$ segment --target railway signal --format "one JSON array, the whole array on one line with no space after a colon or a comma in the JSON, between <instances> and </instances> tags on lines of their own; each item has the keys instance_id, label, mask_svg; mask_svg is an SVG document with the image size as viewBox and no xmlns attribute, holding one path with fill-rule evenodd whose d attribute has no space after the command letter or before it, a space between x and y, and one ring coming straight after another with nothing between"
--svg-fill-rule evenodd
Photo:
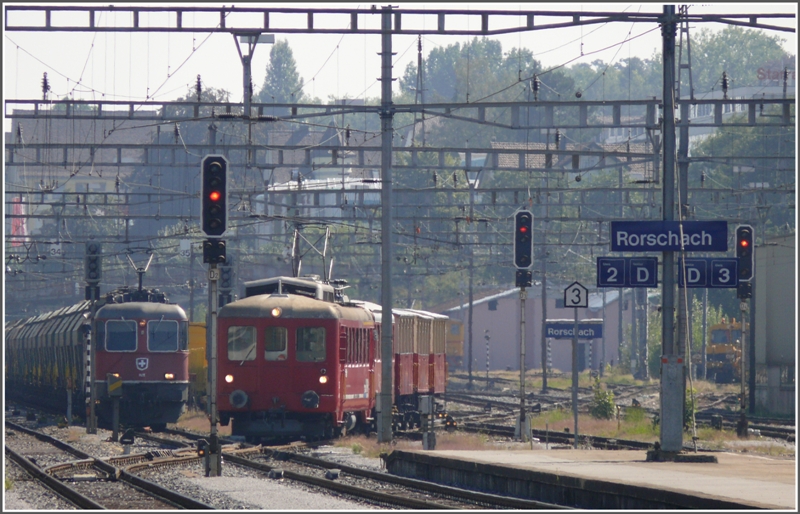
<instances>
[{"instance_id":1,"label":"railway signal","mask_svg":"<svg viewBox=\"0 0 800 514\"><path fill-rule=\"evenodd\" d=\"M229 264L225 264L227 265L220 266L220 286L219 284L220 293L224 294L228 294L233 288L233 267Z\"/></svg>"},{"instance_id":2,"label":"railway signal","mask_svg":"<svg viewBox=\"0 0 800 514\"><path fill-rule=\"evenodd\" d=\"M532 224L533 220L533 216L531 212L526 210L520 210L515 215L514 244L514 264L517 269L529 269L532 265L532 259L533 243L532 238L533 228Z\"/></svg>"},{"instance_id":3,"label":"railway signal","mask_svg":"<svg viewBox=\"0 0 800 514\"><path fill-rule=\"evenodd\" d=\"M227 258L224 264L220 265L218 269L219 271L219 286L218 284L219 298L218 303L220 307L232 302L233 278L233 272L232 259Z\"/></svg>"},{"instance_id":4,"label":"railway signal","mask_svg":"<svg viewBox=\"0 0 800 514\"><path fill-rule=\"evenodd\" d=\"M749 225L739 225L736 229L736 257L738 261L738 277L740 282L752 280L753 274L753 228Z\"/></svg>"},{"instance_id":5,"label":"railway signal","mask_svg":"<svg viewBox=\"0 0 800 514\"><path fill-rule=\"evenodd\" d=\"M102 248L99 242L87 241L85 248L85 278L86 282L92 285L96 285L100 282L102 275Z\"/></svg>"},{"instance_id":6,"label":"railway signal","mask_svg":"<svg viewBox=\"0 0 800 514\"><path fill-rule=\"evenodd\" d=\"M226 245L224 240L218 239L206 239L203 243L203 263L226 263Z\"/></svg>"},{"instance_id":7,"label":"railway signal","mask_svg":"<svg viewBox=\"0 0 800 514\"><path fill-rule=\"evenodd\" d=\"M228 163L226 158L221 155L206 155L201 162L201 174L202 178L201 193L201 228L208 237L221 237L227 229L227 173Z\"/></svg>"}]
</instances>

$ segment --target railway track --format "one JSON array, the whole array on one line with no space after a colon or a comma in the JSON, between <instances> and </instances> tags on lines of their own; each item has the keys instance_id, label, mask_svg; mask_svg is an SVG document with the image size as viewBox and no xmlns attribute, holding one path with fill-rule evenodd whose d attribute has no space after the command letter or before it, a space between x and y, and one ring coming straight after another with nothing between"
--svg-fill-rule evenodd
<instances>
[{"instance_id":1,"label":"railway track","mask_svg":"<svg viewBox=\"0 0 800 514\"><path fill-rule=\"evenodd\" d=\"M212 509L213 507L152 483L116 466L127 459L154 460L176 460L177 456L155 456L151 453L114 459L104 459L90 455L64 442L42 433L6 420L6 438L5 451L8 457L28 472L33 477L71 503L82 509L139 510ZM184 460L198 457L183 455Z\"/></svg>"},{"instance_id":2,"label":"railway track","mask_svg":"<svg viewBox=\"0 0 800 514\"><path fill-rule=\"evenodd\" d=\"M653 444L645 442L601 437L584 434L579 434L579 443L597 449L622 450L648 450L653 448ZM515 426L468 422L460 425L459 429L467 432L488 434L498 437L515 438ZM530 434L541 442L559 445L574 445L575 438L574 434L563 432L532 429Z\"/></svg>"},{"instance_id":3,"label":"railway track","mask_svg":"<svg viewBox=\"0 0 800 514\"><path fill-rule=\"evenodd\" d=\"M533 509L554 509L563 508L554 505L470 491L396 476L333 462L303 453L324 445L330 441L298 442L284 445L265 447L243 444L223 446L223 458L227 466L236 465L260 472L270 478L302 483L337 494L359 499L376 505L396 508L429 510L498 508ZM167 432L171 436L193 440L201 439L200 435L169 428ZM165 439L147 434L140 434L144 437L161 441L165 444L172 442L181 444L180 440ZM131 468L132 471L145 467L152 468L146 463L141 463L139 468Z\"/></svg>"},{"instance_id":4,"label":"railway track","mask_svg":"<svg viewBox=\"0 0 800 514\"><path fill-rule=\"evenodd\" d=\"M792 420L769 418L752 417L747 415L748 428L752 430L754 435L785 440L789 442L794 442L796 438L796 427L793 425ZM731 412L719 411L709 411L697 412L695 416L698 426L714 426L714 416L720 416L721 427L730 430L735 430L740 418L740 414Z\"/></svg>"},{"instance_id":5,"label":"railway track","mask_svg":"<svg viewBox=\"0 0 800 514\"><path fill-rule=\"evenodd\" d=\"M459 392L448 394L448 401L457 404L483 408L484 416L468 411L458 412L457 418L461 430L491 434L500 437L514 437L514 427L503 426L503 418L519 411L519 400L508 393L497 393L477 392L470 394ZM748 416L749 427L752 435L774 438L794 442L796 429L790 420L752 417ZM714 409L695 413L695 419L698 426L713 426L712 416L716 414L722 417L720 428L735 430L739 417L738 413ZM553 403L553 398L539 394L526 397L526 409L530 412L544 412L560 406L569 408L569 399ZM592 436L588 435L580 435L587 441L594 441L593 446L603 448L633 448L642 449L651 448L651 444ZM533 435L543 440L548 437L557 444L564 443L574 445L574 437L570 434L532 430ZM618 386L615 394L632 399L641 395L642 389L631 386ZM592 398L591 389L578 390L584 395L579 397L579 407L587 404ZM657 415L659 410L640 407L650 415ZM451 416L456 414L451 408ZM623 410L630 407L622 405ZM538 401L534 404L532 398Z\"/></svg>"},{"instance_id":6,"label":"railway track","mask_svg":"<svg viewBox=\"0 0 800 514\"><path fill-rule=\"evenodd\" d=\"M226 454L222 456L229 462L258 469L273 478L292 480L301 482L370 501L383 506L411 509L462 510L471 509L563 509L564 507L546 503L519 499L471 491L344 465L307 455L264 448L259 454L251 454L249 459Z\"/></svg>"}]
</instances>

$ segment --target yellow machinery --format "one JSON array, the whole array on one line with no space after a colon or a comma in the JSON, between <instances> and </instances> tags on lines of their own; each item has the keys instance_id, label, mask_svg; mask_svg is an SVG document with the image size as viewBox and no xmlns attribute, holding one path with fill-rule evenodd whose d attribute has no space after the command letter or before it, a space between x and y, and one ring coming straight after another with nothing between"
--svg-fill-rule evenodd
<instances>
[{"instance_id":1,"label":"yellow machinery","mask_svg":"<svg viewBox=\"0 0 800 514\"><path fill-rule=\"evenodd\" d=\"M445 349L447 363L450 370L463 369L464 337L464 326L461 320L450 318L447 322L446 348Z\"/></svg>"},{"instance_id":2,"label":"yellow machinery","mask_svg":"<svg viewBox=\"0 0 800 514\"><path fill-rule=\"evenodd\" d=\"M189 325L189 375L190 379L189 400L190 406L197 408L204 409L206 404L207 384L207 365L208 367L206 352L206 323L192 322Z\"/></svg>"},{"instance_id":3,"label":"yellow machinery","mask_svg":"<svg viewBox=\"0 0 800 514\"><path fill-rule=\"evenodd\" d=\"M708 370L706 376L718 383L738 383L741 379L741 348L742 324L734 318L728 322L723 318L721 322L710 327L710 341L706 349L706 355Z\"/></svg>"}]
</instances>

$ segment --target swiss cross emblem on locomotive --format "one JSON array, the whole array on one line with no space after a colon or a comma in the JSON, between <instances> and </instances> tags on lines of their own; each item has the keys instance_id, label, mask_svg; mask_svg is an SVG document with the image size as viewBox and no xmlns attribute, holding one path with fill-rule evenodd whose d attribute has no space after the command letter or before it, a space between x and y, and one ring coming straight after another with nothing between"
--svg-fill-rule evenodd
<instances>
[{"instance_id":1,"label":"swiss cross emblem on locomotive","mask_svg":"<svg viewBox=\"0 0 800 514\"><path fill-rule=\"evenodd\" d=\"M136 365L138 370L143 371L147 369L148 367L148 362L149 362L148 358L137 358L136 361Z\"/></svg>"}]
</instances>

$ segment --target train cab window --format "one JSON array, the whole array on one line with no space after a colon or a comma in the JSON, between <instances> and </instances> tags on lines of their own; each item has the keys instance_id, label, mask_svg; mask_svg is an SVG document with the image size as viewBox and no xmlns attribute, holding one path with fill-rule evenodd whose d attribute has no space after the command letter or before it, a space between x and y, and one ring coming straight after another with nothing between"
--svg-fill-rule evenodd
<instances>
[{"instance_id":1,"label":"train cab window","mask_svg":"<svg viewBox=\"0 0 800 514\"><path fill-rule=\"evenodd\" d=\"M728 332L724 330L713 330L711 333L711 342L715 344L729 344L728 336Z\"/></svg>"},{"instance_id":2,"label":"train cab window","mask_svg":"<svg viewBox=\"0 0 800 514\"><path fill-rule=\"evenodd\" d=\"M227 345L228 359L234 361L245 361L254 360L256 356L256 331L255 327L249 326L232 326L228 328L228 343Z\"/></svg>"},{"instance_id":3,"label":"train cab window","mask_svg":"<svg viewBox=\"0 0 800 514\"><path fill-rule=\"evenodd\" d=\"M137 323L133 320L110 320L106 322L105 331L105 345L107 351L130 352L137 350Z\"/></svg>"},{"instance_id":4,"label":"train cab window","mask_svg":"<svg viewBox=\"0 0 800 514\"><path fill-rule=\"evenodd\" d=\"M284 361L287 357L287 329L283 327L267 327L265 333L265 359L268 361Z\"/></svg>"},{"instance_id":5,"label":"train cab window","mask_svg":"<svg viewBox=\"0 0 800 514\"><path fill-rule=\"evenodd\" d=\"M323 362L326 358L325 339L325 329L321 327L304 327L297 329L296 340L296 360L299 362Z\"/></svg>"},{"instance_id":6,"label":"train cab window","mask_svg":"<svg viewBox=\"0 0 800 514\"><path fill-rule=\"evenodd\" d=\"M741 341L742 334L741 330L732 330L731 333L731 341L732 343L736 343L737 341Z\"/></svg>"},{"instance_id":7,"label":"train cab window","mask_svg":"<svg viewBox=\"0 0 800 514\"><path fill-rule=\"evenodd\" d=\"M156 352L174 352L179 350L179 334L180 333L178 321L174 320L148 320L147 341L149 351Z\"/></svg>"}]
</instances>

